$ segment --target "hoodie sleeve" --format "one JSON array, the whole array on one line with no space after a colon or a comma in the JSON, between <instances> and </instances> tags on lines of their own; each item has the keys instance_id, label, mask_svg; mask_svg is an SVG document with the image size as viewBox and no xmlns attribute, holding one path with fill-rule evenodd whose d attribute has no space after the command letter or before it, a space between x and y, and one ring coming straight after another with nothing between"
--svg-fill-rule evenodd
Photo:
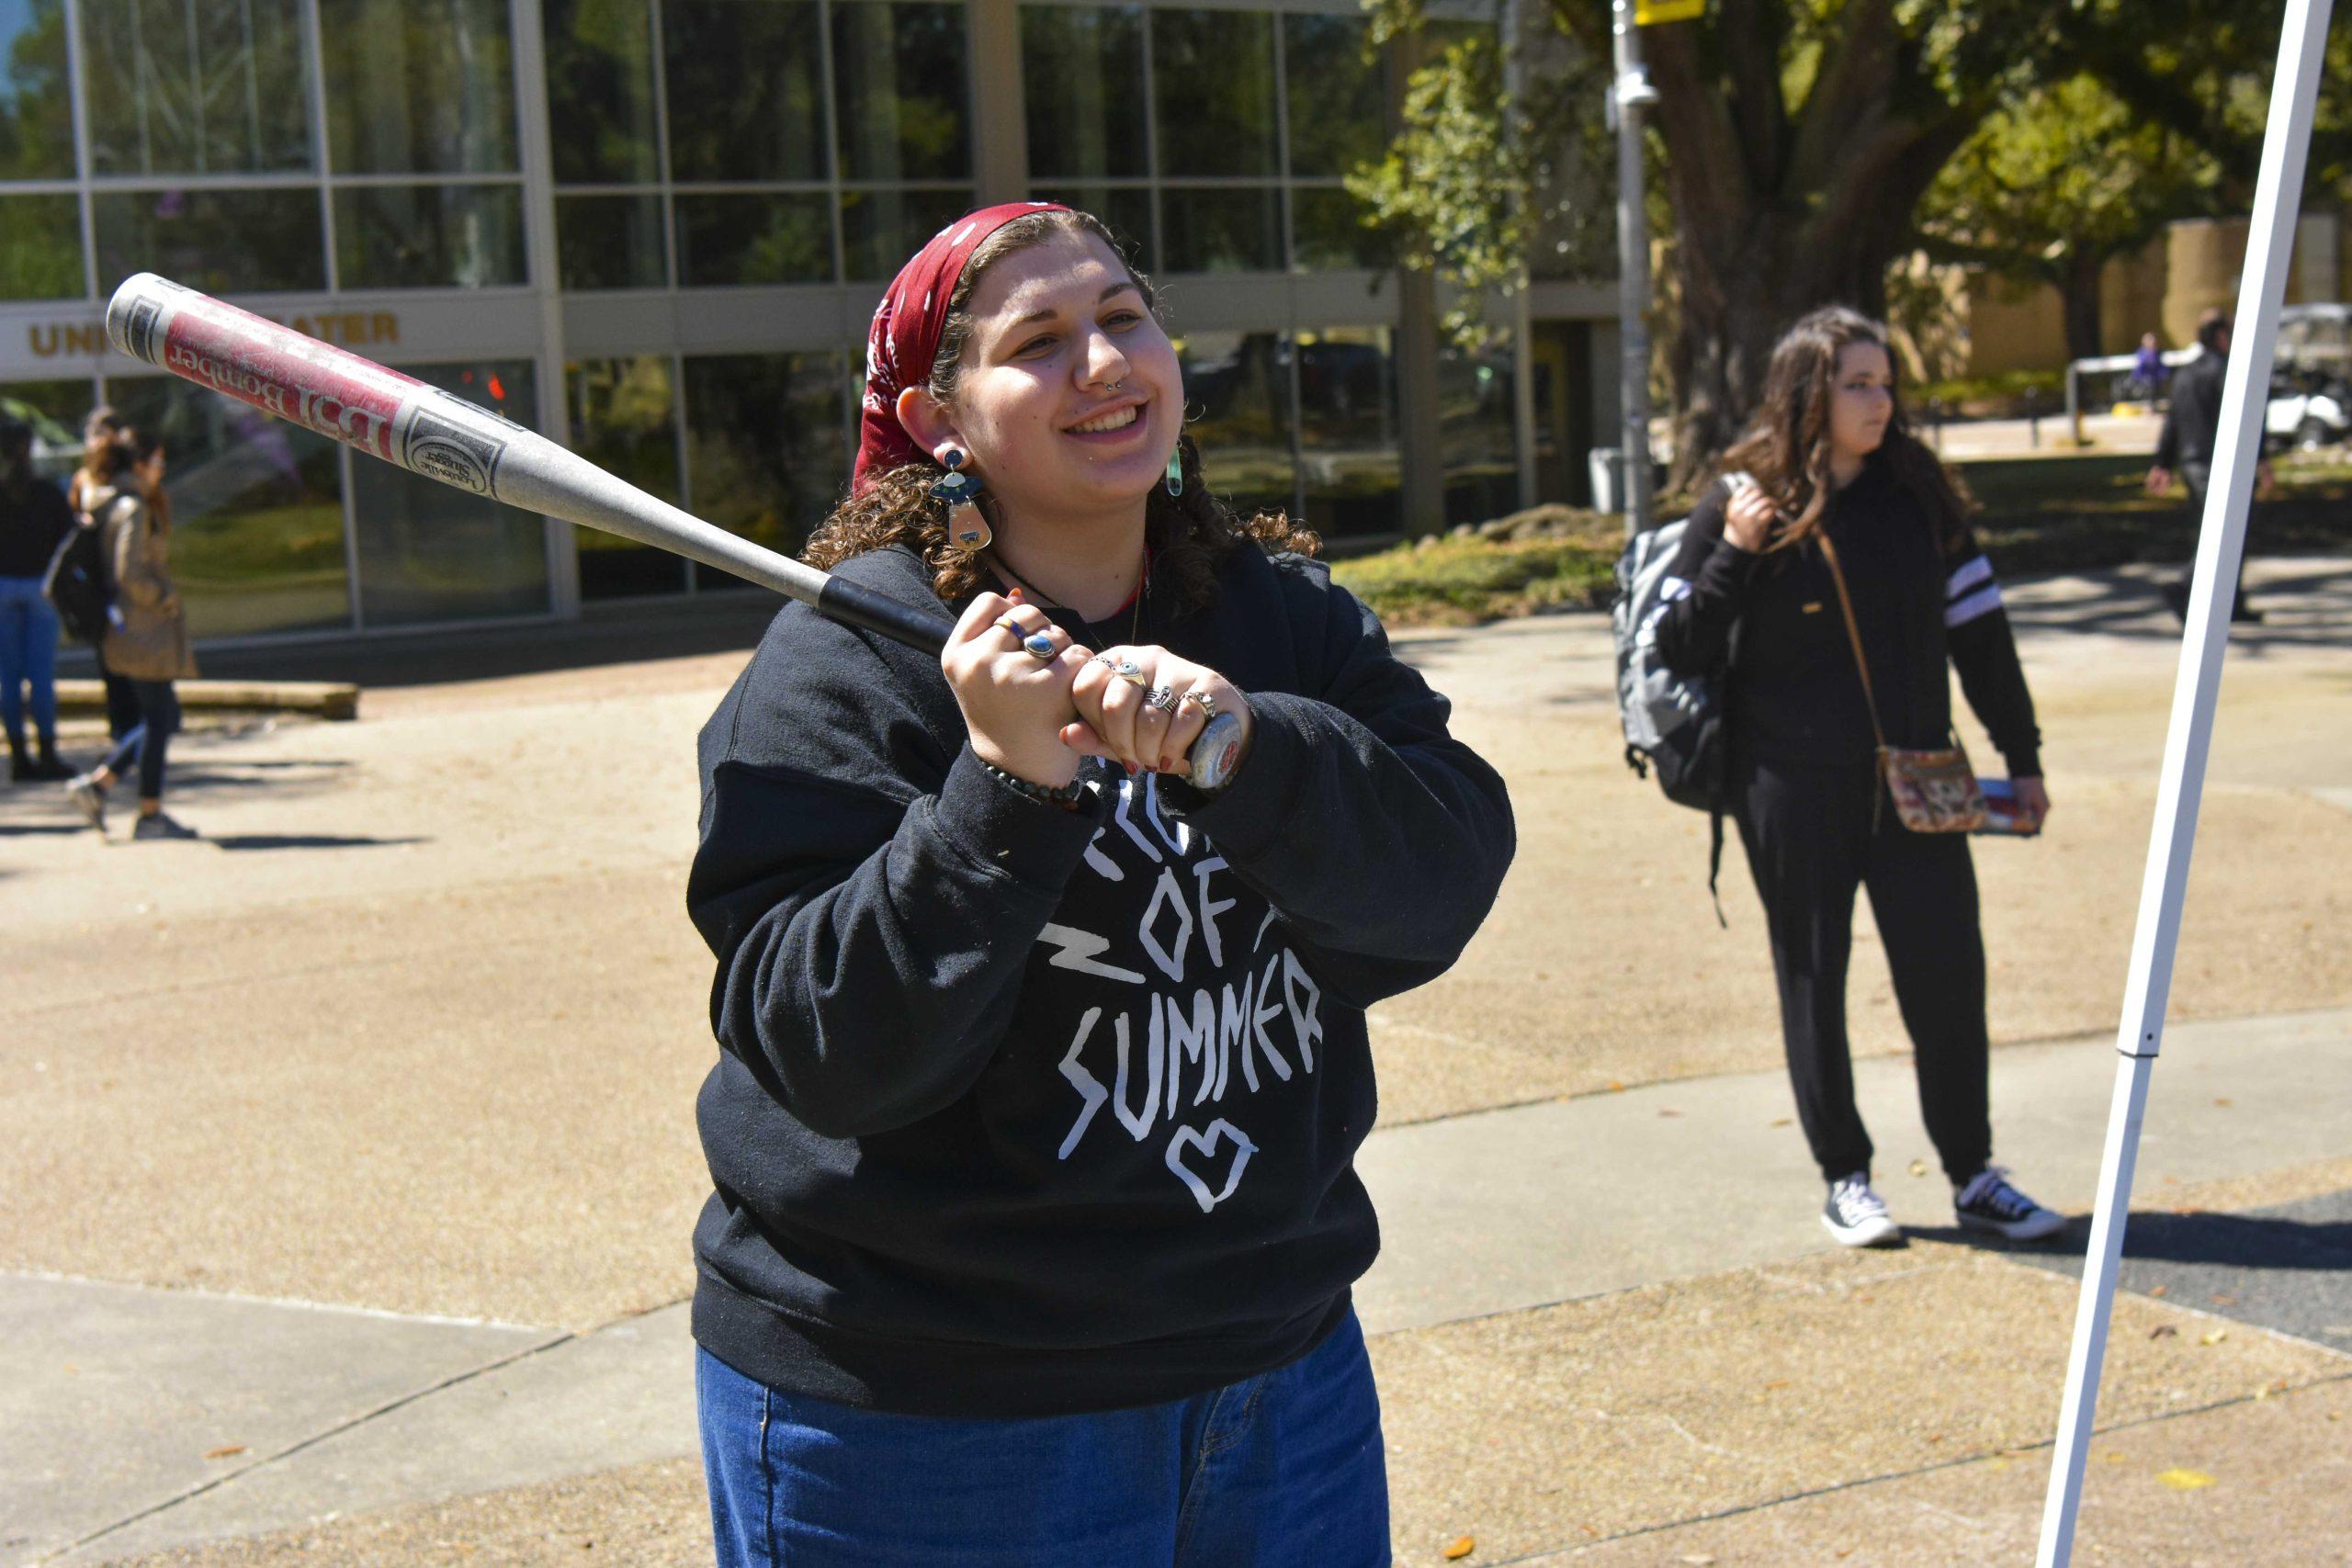
<instances>
[{"instance_id":1,"label":"hoodie sleeve","mask_svg":"<svg viewBox=\"0 0 2352 1568\"><path fill-rule=\"evenodd\" d=\"M1324 984L1358 1008L1426 982L1450 967L1487 915L1515 851L1515 826L1501 776L1446 728L1451 705L1392 651L1377 618L1316 563L1293 559L1280 572L1292 625L1304 643L1301 668L1314 673L1312 694L1252 693L1248 699L1254 721L1250 751L1227 788L1211 799L1174 779L1162 779L1163 799L1205 831L1235 874L1268 899Z\"/></svg>"},{"instance_id":2,"label":"hoodie sleeve","mask_svg":"<svg viewBox=\"0 0 2352 1568\"><path fill-rule=\"evenodd\" d=\"M1720 668L1728 655L1730 638L1763 558L1731 542L1723 533L1729 487L1720 482L1713 486L1690 513L1679 551L1662 587L1661 608L1654 621L1656 645L1667 666L1681 676L1705 675Z\"/></svg>"},{"instance_id":3,"label":"hoodie sleeve","mask_svg":"<svg viewBox=\"0 0 2352 1568\"><path fill-rule=\"evenodd\" d=\"M1999 750L2013 777L2040 777L2041 771L2036 715L1992 565L1973 536L1948 556L1943 611L1948 649L1966 698Z\"/></svg>"},{"instance_id":4,"label":"hoodie sleeve","mask_svg":"<svg viewBox=\"0 0 2352 1568\"><path fill-rule=\"evenodd\" d=\"M944 1108L967 1091L993 1056L1010 1016L1025 961L1102 818L1096 803L1074 812L1020 795L989 774L967 744L948 753L939 718L910 695L894 662L865 637L788 605L703 733L700 840L686 889L689 913L718 959L710 1011L718 1044L744 1062L791 1114L820 1135L856 1138L900 1127Z\"/></svg>"}]
</instances>

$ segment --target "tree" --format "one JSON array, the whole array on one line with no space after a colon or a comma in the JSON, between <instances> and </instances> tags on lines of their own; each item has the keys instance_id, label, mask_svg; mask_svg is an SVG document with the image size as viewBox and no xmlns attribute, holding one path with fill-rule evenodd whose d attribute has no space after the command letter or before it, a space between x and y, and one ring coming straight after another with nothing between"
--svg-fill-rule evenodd
<instances>
[{"instance_id":1,"label":"tree","mask_svg":"<svg viewBox=\"0 0 2352 1568\"><path fill-rule=\"evenodd\" d=\"M2141 116L2181 127L2219 159L2222 192L2250 187L2281 0L1714 0L1704 18L1644 29L1644 48L1660 100L1647 114L1668 213L1668 276L1662 281L1679 305L1668 361L1678 412L1675 480L1687 481L1734 435L1757 400L1773 338L1795 316L1832 301L1883 314L1889 265L1915 248L1918 206L1952 158L1996 112L2021 104L2037 90L2088 73ZM1609 58L1608 0L1547 0L1550 24L1597 62ZM2351 117L2331 111L2312 154L2314 169L2343 168ZM1386 29L1409 30L1419 21L1421 0L1368 0ZM1466 90L1451 100L1468 111L1478 97Z\"/></svg>"},{"instance_id":2,"label":"tree","mask_svg":"<svg viewBox=\"0 0 2352 1568\"><path fill-rule=\"evenodd\" d=\"M2211 210L2223 176L2215 158L2165 126L2142 118L2102 83L2086 73L2031 92L2015 106L1995 111L1944 169L1923 200L1918 227L1930 256L2019 282L2049 284L2062 294L2067 355L2077 359L2103 353L2099 284L2108 261L2140 250L2172 220Z\"/></svg>"}]
</instances>

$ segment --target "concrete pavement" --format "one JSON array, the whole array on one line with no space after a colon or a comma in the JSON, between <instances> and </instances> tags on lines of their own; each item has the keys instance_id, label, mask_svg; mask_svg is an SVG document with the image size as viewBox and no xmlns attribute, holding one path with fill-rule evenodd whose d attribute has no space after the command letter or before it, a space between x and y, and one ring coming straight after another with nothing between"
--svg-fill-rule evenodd
<instances>
[{"instance_id":1,"label":"concrete pavement","mask_svg":"<svg viewBox=\"0 0 2352 1568\"><path fill-rule=\"evenodd\" d=\"M7 1436L0 1498L18 1562L96 1562L211 1539L288 1529L331 1513L360 1514L695 1453L690 1346L680 1304L578 1335L43 1278L0 1275L0 1316L12 1324L22 1378L0 1400ZM1385 1254L1358 1293L1368 1333L1401 1343L1414 1330L1510 1319L1656 1285L1805 1260L1831 1286L1846 1267L1801 1200L1812 1183L1779 1073L1685 1081L1375 1132L1360 1163L1384 1219ZM2323 1163L2344 1152L2352 1119L2352 1010L2179 1027L2167 1041L2147 1122L2140 1190L2154 1204L2171 1190ZM2092 1194L2115 1057L2104 1040L2004 1050L1994 1079L2004 1153L2050 1201L2077 1208ZM1923 1236L1951 1235L1947 1186L1931 1171L1904 1061L1862 1063L1859 1093L1883 1144L1883 1183L1899 1217ZM2310 1270L2292 1316L2308 1348L2278 1364L2312 1376L2352 1376L2352 1278L2340 1260ZM2143 1228L2158 1253L2197 1250L2165 1243L2181 1223L2159 1208ZM2058 1306L2064 1292L2007 1280L2003 1287ZM1943 1258L1930 1269L1984 1269L1992 1259ZM1392 1408L1415 1379L1387 1379ZM2020 1263L2041 1266L2042 1250L2017 1249Z\"/></svg>"},{"instance_id":2,"label":"concrete pavement","mask_svg":"<svg viewBox=\"0 0 2352 1568\"><path fill-rule=\"evenodd\" d=\"M16 960L0 1030L0 1562L576 1562L583 1549L645 1563L706 1561L683 1329L684 1239L703 1180L685 1112L709 1049L699 1014L707 965L677 908L693 816L690 738L740 653L369 693L363 724L214 729L186 746L180 807L214 841L101 852L43 797L0 796L0 858ZM1569 616L1404 640L1514 786L1523 849L1501 909L1454 975L1377 1010L1384 1115L1363 1161L1385 1219L1386 1253L1361 1295L1387 1411L1399 1560L1420 1564L1467 1533L1478 1563L1581 1551L1611 1562L1997 1561L2030 1519L2071 1321L2074 1283L2029 1257L1956 1247L1926 1154L1882 970L1863 940L1854 989L1859 1075L1891 1201L1923 1235L1909 1251L1860 1258L1829 1251L1787 1100L1752 897L1726 865L1727 934L1706 913L1702 826L1622 773L1596 618ZM2274 620L2233 651L2175 1002L2139 1191L2167 1269L2239 1267L2243 1244L2324 1260L2352 1176L2352 965L2339 949L2352 849L2352 737L2339 718L2352 657L2352 569L2259 562ZM2061 808L2041 842L1984 846L2000 1149L2033 1190L2069 1205L2086 1196L2114 1066L2109 1050L2175 646L2151 584L2128 572L2014 592ZM2314 1562L2345 1538L2326 1463L2282 1471L2344 1408L2334 1265L2290 1279L2125 1298L2102 1413L2117 1459L2095 1479L2154 1489L2165 1512L2102 1503L2085 1541L2124 1562L2197 1561L2172 1546L2209 1539L2217 1562ZM2140 1461L2167 1446L2217 1481L2177 1493ZM2182 1233L2177 1207L2254 1218Z\"/></svg>"}]
</instances>

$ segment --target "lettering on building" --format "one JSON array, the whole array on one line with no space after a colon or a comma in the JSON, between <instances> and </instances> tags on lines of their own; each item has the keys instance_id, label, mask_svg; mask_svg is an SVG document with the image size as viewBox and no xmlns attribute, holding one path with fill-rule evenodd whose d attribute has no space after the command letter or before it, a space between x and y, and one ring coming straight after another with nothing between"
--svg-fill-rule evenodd
<instances>
[{"instance_id":1,"label":"lettering on building","mask_svg":"<svg viewBox=\"0 0 2352 1568\"><path fill-rule=\"evenodd\" d=\"M287 316L255 312L321 342L343 347L379 346L401 343L401 321L397 311L334 311ZM103 321L31 323L28 328L28 345L33 355L40 358L96 358L108 348Z\"/></svg>"}]
</instances>

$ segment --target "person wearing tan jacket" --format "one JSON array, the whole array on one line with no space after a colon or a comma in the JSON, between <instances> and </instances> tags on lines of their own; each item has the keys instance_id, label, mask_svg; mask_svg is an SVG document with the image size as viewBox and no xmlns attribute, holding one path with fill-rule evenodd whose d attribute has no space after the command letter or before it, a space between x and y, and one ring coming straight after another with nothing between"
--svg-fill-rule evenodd
<instances>
[{"instance_id":1,"label":"person wearing tan jacket","mask_svg":"<svg viewBox=\"0 0 2352 1568\"><path fill-rule=\"evenodd\" d=\"M103 831L107 792L130 766L137 768L140 799L133 840L188 840L199 836L161 810L168 741L180 726L180 708L172 682L197 675L180 601L168 572L170 527L146 498L160 491L165 458L160 441L144 433L128 430L100 453L100 483L82 490L85 508L102 536L115 597L101 650L106 669L130 681L141 717L100 766L67 783L68 796L91 826Z\"/></svg>"}]
</instances>

